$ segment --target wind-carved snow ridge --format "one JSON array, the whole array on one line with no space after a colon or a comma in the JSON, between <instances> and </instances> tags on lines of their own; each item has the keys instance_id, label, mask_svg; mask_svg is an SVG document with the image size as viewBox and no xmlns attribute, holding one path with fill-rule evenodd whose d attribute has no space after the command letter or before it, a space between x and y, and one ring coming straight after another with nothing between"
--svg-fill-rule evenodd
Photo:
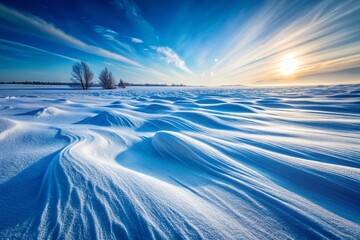
<instances>
[{"instance_id":1,"label":"wind-carved snow ridge","mask_svg":"<svg viewBox=\"0 0 360 240\"><path fill-rule=\"evenodd\" d=\"M0 173L0 239L241 239L360 239L360 233L360 135L360 85L343 85L335 86L242 89L228 88L133 88L111 91L46 90L10 90L0 91L1 116L0 121Z\"/></svg>"},{"instance_id":2,"label":"wind-carved snow ridge","mask_svg":"<svg viewBox=\"0 0 360 240\"><path fill-rule=\"evenodd\" d=\"M83 120L78 122L78 124L89 124L101 126L119 126L132 128L138 126L142 125L142 120L138 118L122 113L118 113L111 111L104 111L92 117L89 117Z\"/></svg>"},{"instance_id":3,"label":"wind-carved snow ridge","mask_svg":"<svg viewBox=\"0 0 360 240\"><path fill-rule=\"evenodd\" d=\"M24 113L18 115L27 115L35 117L49 117L54 116L61 115L63 111L55 107L50 106L48 107L44 107L39 109Z\"/></svg>"}]
</instances>

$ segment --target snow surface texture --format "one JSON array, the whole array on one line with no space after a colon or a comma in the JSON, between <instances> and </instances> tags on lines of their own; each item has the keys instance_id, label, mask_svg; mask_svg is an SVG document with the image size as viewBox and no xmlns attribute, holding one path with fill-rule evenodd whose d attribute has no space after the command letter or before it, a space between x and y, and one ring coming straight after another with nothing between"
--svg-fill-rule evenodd
<instances>
[{"instance_id":1,"label":"snow surface texture","mask_svg":"<svg viewBox=\"0 0 360 240\"><path fill-rule=\"evenodd\" d=\"M360 239L360 85L338 86L240 89L192 88L131 88L111 91L101 90L82 91L67 89L23 89L1 86L0 93L0 238L43 239L232 239Z\"/></svg>"}]
</instances>

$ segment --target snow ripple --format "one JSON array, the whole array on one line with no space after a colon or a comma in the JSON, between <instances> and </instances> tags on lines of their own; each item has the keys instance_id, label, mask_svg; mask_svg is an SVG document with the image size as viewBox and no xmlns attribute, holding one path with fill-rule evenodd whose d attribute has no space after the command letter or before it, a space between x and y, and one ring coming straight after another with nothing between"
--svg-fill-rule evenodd
<instances>
[{"instance_id":1,"label":"snow ripple","mask_svg":"<svg viewBox=\"0 0 360 240\"><path fill-rule=\"evenodd\" d=\"M0 99L3 113L0 119L0 141L3 151L0 155L0 169L3 174L0 186L0 238L34 239L206 239L360 239L360 149L360 115L358 109L360 85L345 85L328 87L322 86L311 88L230 89L199 88L191 89L177 88L162 90L153 88L109 91L33 91L17 97L15 89ZM11 101L5 96L16 96ZM28 95L39 96L30 99Z\"/></svg>"}]
</instances>

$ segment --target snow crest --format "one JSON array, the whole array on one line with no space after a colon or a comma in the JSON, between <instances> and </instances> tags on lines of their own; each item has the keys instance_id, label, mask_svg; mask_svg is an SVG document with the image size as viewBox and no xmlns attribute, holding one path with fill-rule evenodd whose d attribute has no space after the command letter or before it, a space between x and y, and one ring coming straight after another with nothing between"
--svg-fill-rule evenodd
<instances>
[{"instance_id":1,"label":"snow crest","mask_svg":"<svg viewBox=\"0 0 360 240\"><path fill-rule=\"evenodd\" d=\"M190 239L360 239L360 233L360 141L360 85L355 85L334 86L242 89L228 88L136 88L110 91L48 90L1 90L0 151L0 239Z\"/></svg>"}]
</instances>

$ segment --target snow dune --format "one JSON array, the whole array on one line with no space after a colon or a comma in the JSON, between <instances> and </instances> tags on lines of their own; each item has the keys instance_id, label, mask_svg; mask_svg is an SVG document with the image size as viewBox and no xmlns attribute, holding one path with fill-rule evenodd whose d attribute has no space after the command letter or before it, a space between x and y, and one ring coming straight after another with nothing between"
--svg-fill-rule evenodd
<instances>
[{"instance_id":1,"label":"snow dune","mask_svg":"<svg viewBox=\"0 0 360 240\"><path fill-rule=\"evenodd\" d=\"M82 91L67 89L0 88L0 239L93 239L346 239L360 239L360 85L332 86L241 89L229 88L133 88L110 91L96 90Z\"/></svg>"}]
</instances>

